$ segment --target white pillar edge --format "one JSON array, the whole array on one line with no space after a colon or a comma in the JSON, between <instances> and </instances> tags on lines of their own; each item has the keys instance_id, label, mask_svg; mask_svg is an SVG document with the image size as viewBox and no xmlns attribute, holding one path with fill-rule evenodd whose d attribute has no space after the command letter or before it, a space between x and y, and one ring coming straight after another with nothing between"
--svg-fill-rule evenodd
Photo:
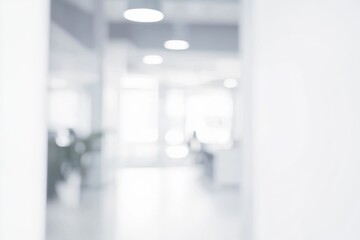
<instances>
[{"instance_id":1,"label":"white pillar edge","mask_svg":"<svg viewBox=\"0 0 360 240\"><path fill-rule=\"evenodd\" d=\"M46 150L47 128L46 105L49 29L49 0L0 0L0 239L13 240L25 239L30 240L45 240L46 179Z\"/></svg>"}]
</instances>

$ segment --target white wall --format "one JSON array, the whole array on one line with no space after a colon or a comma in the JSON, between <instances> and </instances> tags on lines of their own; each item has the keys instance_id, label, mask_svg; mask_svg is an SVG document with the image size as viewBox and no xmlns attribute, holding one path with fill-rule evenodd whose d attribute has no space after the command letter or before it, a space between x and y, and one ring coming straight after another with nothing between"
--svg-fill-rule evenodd
<instances>
[{"instance_id":1,"label":"white wall","mask_svg":"<svg viewBox=\"0 0 360 240\"><path fill-rule=\"evenodd\" d=\"M245 0L244 12L246 19L244 29L244 48L246 67L244 67L245 92L249 91L244 102L248 105L246 113L246 166L251 168L251 175L245 179L247 192L252 194L245 197L245 210L250 218L253 238L259 240L340 240L360 240L360 53L360 1L350 0ZM246 207L251 208L251 213L247 212Z\"/></svg>"},{"instance_id":2,"label":"white wall","mask_svg":"<svg viewBox=\"0 0 360 240\"><path fill-rule=\"evenodd\" d=\"M45 103L47 62L48 30L49 14L48 7L48 0L0 0L0 240L17 240L21 239L36 240L44 239L45 224L46 157L46 132Z\"/></svg>"}]
</instances>

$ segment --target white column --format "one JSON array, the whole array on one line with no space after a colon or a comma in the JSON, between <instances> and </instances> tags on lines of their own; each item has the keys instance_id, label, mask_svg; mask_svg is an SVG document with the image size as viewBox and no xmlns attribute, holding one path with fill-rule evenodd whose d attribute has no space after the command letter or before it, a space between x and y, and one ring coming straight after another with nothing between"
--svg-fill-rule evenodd
<instances>
[{"instance_id":1,"label":"white column","mask_svg":"<svg viewBox=\"0 0 360 240\"><path fill-rule=\"evenodd\" d=\"M44 240L45 226L46 178L46 115L45 111L48 46L49 5L48 0L0 0L0 239L13 240L25 239L30 240Z\"/></svg>"},{"instance_id":2,"label":"white column","mask_svg":"<svg viewBox=\"0 0 360 240\"><path fill-rule=\"evenodd\" d=\"M247 202L246 210L250 209L252 239L261 240L287 240L291 239L312 240L327 240L338 239L355 240L360 239L360 58L360 1L348 0L246 0L243 12L247 17L244 35L246 41L244 62L248 62L248 67L244 67L247 97L246 102L252 108L247 113L247 165L252 174L247 177Z\"/></svg>"}]
</instances>

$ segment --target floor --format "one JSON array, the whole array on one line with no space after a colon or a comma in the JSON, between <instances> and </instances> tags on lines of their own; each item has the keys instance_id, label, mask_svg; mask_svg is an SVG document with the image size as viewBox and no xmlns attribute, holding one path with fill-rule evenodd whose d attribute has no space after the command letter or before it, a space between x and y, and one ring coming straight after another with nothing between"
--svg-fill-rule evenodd
<instances>
[{"instance_id":1,"label":"floor","mask_svg":"<svg viewBox=\"0 0 360 240\"><path fill-rule=\"evenodd\" d=\"M194 167L176 167L171 168L125 168L118 171L115 183L102 189L89 189L82 192L79 206L57 202L48 203L47 220L47 240L78 240L82 239L91 240L185 240L238 240L240 227L238 210L239 202L238 190L231 188L214 190L202 175L200 170Z\"/></svg>"}]
</instances>

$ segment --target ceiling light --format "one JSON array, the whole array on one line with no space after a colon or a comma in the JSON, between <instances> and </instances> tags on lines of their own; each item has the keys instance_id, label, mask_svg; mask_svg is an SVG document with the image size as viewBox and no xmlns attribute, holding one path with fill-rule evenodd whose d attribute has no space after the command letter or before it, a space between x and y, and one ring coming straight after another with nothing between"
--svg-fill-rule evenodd
<instances>
[{"instance_id":1,"label":"ceiling light","mask_svg":"<svg viewBox=\"0 0 360 240\"><path fill-rule=\"evenodd\" d=\"M168 40L164 42L164 46L166 49L173 50L184 50L188 49L190 45L188 41L187 40L188 30L187 26L183 23L177 23L173 25L172 37Z\"/></svg>"},{"instance_id":2,"label":"ceiling light","mask_svg":"<svg viewBox=\"0 0 360 240\"><path fill-rule=\"evenodd\" d=\"M224 82L224 86L227 88L233 88L237 87L238 84L236 79L230 78L226 79Z\"/></svg>"},{"instance_id":3,"label":"ceiling light","mask_svg":"<svg viewBox=\"0 0 360 240\"><path fill-rule=\"evenodd\" d=\"M189 48L189 43L187 41L183 40L169 40L165 42L164 45L165 48L171 50L185 50Z\"/></svg>"},{"instance_id":4,"label":"ceiling light","mask_svg":"<svg viewBox=\"0 0 360 240\"><path fill-rule=\"evenodd\" d=\"M164 14L161 12L160 7L158 0L129 0L129 2L127 10L123 14L125 18L131 21L140 22L156 22L160 21L164 18Z\"/></svg>"},{"instance_id":5,"label":"ceiling light","mask_svg":"<svg viewBox=\"0 0 360 240\"><path fill-rule=\"evenodd\" d=\"M151 65L155 65L162 64L163 60L163 58L161 56L157 55L147 55L143 57L143 63Z\"/></svg>"},{"instance_id":6,"label":"ceiling light","mask_svg":"<svg viewBox=\"0 0 360 240\"><path fill-rule=\"evenodd\" d=\"M129 9L124 12L124 17L129 20L131 21L140 22L156 22L161 21L164 17L163 13L157 10L151 9L142 8L139 8L135 9Z\"/></svg>"}]
</instances>

